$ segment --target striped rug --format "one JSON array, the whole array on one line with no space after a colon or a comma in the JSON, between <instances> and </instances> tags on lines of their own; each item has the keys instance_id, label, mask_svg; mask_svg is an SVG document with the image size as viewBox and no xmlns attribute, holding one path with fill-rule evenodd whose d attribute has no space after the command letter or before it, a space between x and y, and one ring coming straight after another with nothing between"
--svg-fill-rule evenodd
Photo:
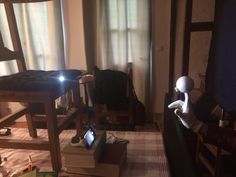
<instances>
[{"instance_id":1,"label":"striped rug","mask_svg":"<svg viewBox=\"0 0 236 177\"><path fill-rule=\"evenodd\" d=\"M160 132L130 132L112 131L108 131L107 136L113 134L118 137L129 140L129 143L127 147L127 160L121 173L121 177L170 177L169 172L168 165L165 153L162 136ZM0 149L0 154L2 158L6 158L6 162L4 160L0 166L0 176L7 177L12 175L13 173L26 167L28 160L28 155L31 155L33 161L33 165L40 167L40 171L51 171L51 165L50 156L48 151L26 150ZM31 139L28 135L27 129L21 128L12 128L12 134L6 138L12 138ZM60 137L61 145L61 150L70 140L70 139L74 134L76 130L66 130L61 133ZM84 177L84 175L76 175L68 174L64 171L67 170L63 167L64 172L60 173L59 177ZM47 131L39 128L38 133L40 139L47 139ZM62 157L62 164L64 163L63 156Z\"/></svg>"}]
</instances>

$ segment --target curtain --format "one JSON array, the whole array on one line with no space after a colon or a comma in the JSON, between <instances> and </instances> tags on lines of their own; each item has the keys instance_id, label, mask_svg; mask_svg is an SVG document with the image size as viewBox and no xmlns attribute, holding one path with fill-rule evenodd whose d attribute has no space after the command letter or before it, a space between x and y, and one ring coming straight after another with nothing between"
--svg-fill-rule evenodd
<instances>
[{"instance_id":1,"label":"curtain","mask_svg":"<svg viewBox=\"0 0 236 177\"><path fill-rule=\"evenodd\" d=\"M61 13L60 6L60 1L47 1L49 2L27 3L17 3L13 5L16 18L19 33L24 55L27 68L28 69L44 70L63 69L65 66L64 56L63 33ZM0 28L5 46L11 49L13 49L7 22L5 10L3 3L0 6ZM18 71L14 60L9 62L1 63L0 67L1 71L0 75L10 74Z\"/></svg>"},{"instance_id":2,"label":"curtain","mask_svg":"<svg viewBox=\"0 0 236 177\"><path fill-rule=\"evenodd\" d=\"M91 13L88 8L84 10L84 21L85 25L88 24L89 16L88 11L90 14L91 19L96 24L90 24L90 26L95 26L96 39L92 42L96 44L90 44L89 50L86 50L86 56L89 51L95 54L96 52L94 65L96 65L102 69L112 69L126 71L128 63L132 62L134 88L139 99L148 106L149 99L147 95L149 95L149 88L150 81L149 77L150 59L150 25L149 0L100 0L96 2L96 14ZM85 34L85 43L88 42ZM94 60L92 57L86 59L89 60ZM84 0L83 3L88 3L88 1ZM85 9L88 5L84 6ZM94 2L89 2L93 3L94 6Z\"/></svg>"}]
</instances>

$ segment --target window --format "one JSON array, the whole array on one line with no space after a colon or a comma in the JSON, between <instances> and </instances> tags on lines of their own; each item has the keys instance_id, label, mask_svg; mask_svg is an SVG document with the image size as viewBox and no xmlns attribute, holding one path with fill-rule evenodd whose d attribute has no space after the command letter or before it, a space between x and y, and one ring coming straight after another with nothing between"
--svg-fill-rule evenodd
<instances>
[{"instance_id":1,"label":"window","mask_svg":"<svg viewBox=\"0 0 236 177\"><path fill-rule=\"evenodd\" d=\"M147 58L147 54L149 46L149 1L145 0L104 0L101 7L101 23L105 26L102 30L103 34L104 45L107 57L108 63L113 63L107 65L120 66L125 65L129 62L133 62L142 59ZM108 61L112 59L114 61Z\"/></svg>"}]
</instances>

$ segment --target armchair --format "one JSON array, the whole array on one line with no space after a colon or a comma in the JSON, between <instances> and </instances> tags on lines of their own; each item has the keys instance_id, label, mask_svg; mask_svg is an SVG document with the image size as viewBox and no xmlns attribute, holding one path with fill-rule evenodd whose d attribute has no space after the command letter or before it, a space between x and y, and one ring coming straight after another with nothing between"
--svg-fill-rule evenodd
<instances>
[{"instance_id":1,"label":"armchair","mask_svg":"<svg viewBox=\"0 0 236 177\"><path fill-rule=\"evenodd\" d=\"M94 74L94 96L95 118L96 124L100 124L101 120L105 118L109 119L115 123L125 122L126 123L134 124L134 100L135 98L133 93L133 89L131 81L126 73L120 71L108 70L101 70L95 67Z\"/></svg>"}]
</instances>

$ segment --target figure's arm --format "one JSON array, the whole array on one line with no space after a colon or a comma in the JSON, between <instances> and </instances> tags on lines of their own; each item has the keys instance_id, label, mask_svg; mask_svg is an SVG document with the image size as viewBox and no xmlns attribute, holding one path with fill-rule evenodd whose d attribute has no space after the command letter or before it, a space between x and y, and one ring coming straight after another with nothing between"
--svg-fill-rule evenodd
<instances>
[{"instance_id":1,"label":"figure's arm","mask_svg":"<svg viewBox=\"0 0 236 177\"><path fill-rule=\"evenodd\" d=\"M185 127L190 129L196 133L199 133L200 129L203 127L204 123L198 120L195 115L191 109L190 110L188 113L184 113L182 110L177 108L177 109L174 110L175 115L178 117L181 122Z\"/></svg>"},{"instance_id":2,"label":"figure's arm","mask_svg":"<svg viewBox=\"0 0 236 177\"><path fill-rule=\"evenodd\" d=\"M180 100L177 100L173 102L168 105L169 110L170 109L172 109L175 108L173 109L177 108L182 109L183 104L184 106L184 101Z\"/></svg>"}]
</instances>

